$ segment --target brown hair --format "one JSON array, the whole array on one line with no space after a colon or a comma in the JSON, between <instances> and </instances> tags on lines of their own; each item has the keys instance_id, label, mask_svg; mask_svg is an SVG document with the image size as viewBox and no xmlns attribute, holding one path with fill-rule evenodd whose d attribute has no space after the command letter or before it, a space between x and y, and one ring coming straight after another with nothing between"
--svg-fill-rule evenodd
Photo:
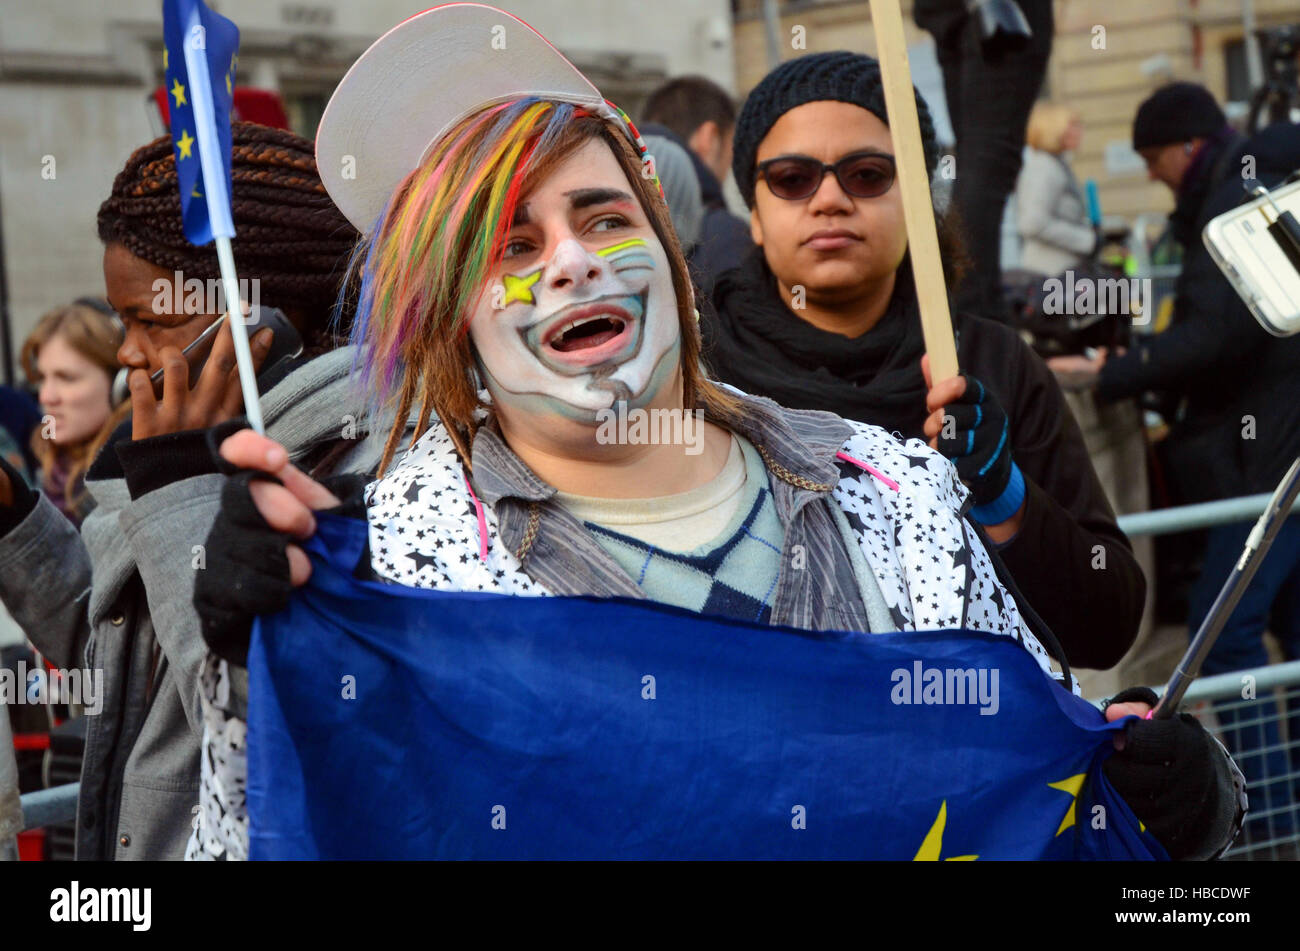
<instances>
[{"instance_id":1,"label":"brown hair","mask_svg":"<svg viewBox=\"0 0 1300 951\"><path fill-rule=\"evenodd\" d=\"M663 125L683 140L688 140L704 122L713 121L721 134L726 135L735 128L737 112L734 100L721 86L703 76L689 75L671 79L650 93L641 114L645 122Z\"/></svg>"},{"instance_id":2,"label":"brown hair","mask_svg":"<svg viewBox=\"0 0 1300 951\"><path fill-rule=\"evenodd\" d=\"M644 176L641 159L626 136L607 120L584 114L568 122L557 134L552 148L525 169L519 191L520 201L572 154L594 138L604 141L615 155L668 258L676 300L681 336L681 366L684 405L688 408L701 404L711 416L732 421L743 413L740 401L708 380L700 363L701 340L689 271L656 179ZM428 328L408 354L405 373L396 398L397 412L383 451L379 472L385 472L399 445L412 407L419 397L419 422L413 440L418 440L429 427L433 412L441 419L467 467L473 468L470 449L482 409L491 412L491 406L480 401L473 371L475 363L469 335L451 320L428 320ZM472 156L486 149L495 131L491 123L485 123L465 138L459 151ZM492 176L483 176L476 187L477 194L466 204L472 208L495 185ZM418 173L418 169L405 181L388 212L389 219L401 214L403 194ZM461 262L471 249L458 241L445 251L453 262ZM476 117L470 116L461 128L472 124ZM428 161L439 157L436 151Z\"/></svg>"},{"instance_id":3,"label":"brown hair","mask_svg":"<svg viewBox=\"0 0 1300 951\"><path fill-rule=\"evenodd\" d=\"M122 332L120 324L113 318L87 305L75 303L54 309L41 317L21 348L20 363L29 382L37 386L40 378L37 362L40 349L56 336L61 338L73 349L105 372L111 382L119 367L116 353L121 344ZM95 437L76 447L63 447L69 459L68 485L72 486L90 464L120 414L110 414L107 423ZM41 467L48 471L54 464L57 451L53 441L44 438L39 427L32 435L30 445ZM69 498L69 505L76 506L81 499Z\"/></svg>"}]
</instances>

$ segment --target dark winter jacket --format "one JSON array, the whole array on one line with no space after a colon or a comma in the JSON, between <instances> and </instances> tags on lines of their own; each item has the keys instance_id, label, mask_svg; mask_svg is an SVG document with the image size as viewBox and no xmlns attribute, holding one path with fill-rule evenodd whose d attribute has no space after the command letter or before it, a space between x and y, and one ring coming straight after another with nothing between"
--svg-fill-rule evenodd
<instances>
[{"instance_id":1,"label":"dark winter jacket","mask_svg":"<svg viewBox=\"0 0 1300 951\"><path fill-rule=\"evenodd\" d=\"M1012 329L985 319L956 317L958 358L963 371L981 380L1008 414L1013 458L1024 475L1027 495L1021 530L999 552L1020 592L1057 637L1073 666L1104 669L1116 664L1135 640L1144 606L1145 580L1091 465L1084 439L1050 370ZM757 250L741 269L723 275L702 321L705 360L712 377L793 408L828 410L914 438L924 439L925 387L919 364L924 349L908 262L904 260L888 314L868 333L854 340L816 328L801 319L780 300L770 271Z\"/></svg>"}]
</instances>

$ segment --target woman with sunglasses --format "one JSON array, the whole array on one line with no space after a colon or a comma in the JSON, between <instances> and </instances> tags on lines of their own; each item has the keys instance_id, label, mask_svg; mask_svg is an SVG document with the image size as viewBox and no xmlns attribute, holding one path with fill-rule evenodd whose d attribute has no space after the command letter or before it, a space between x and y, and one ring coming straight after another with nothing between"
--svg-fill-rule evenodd
<instances>
[{"instance_id":1,"label":"woman with sunglasses","mask_svg":"<svg viewBox=\"0 0 1300 951\"><path fill-rule=\"evenodd\" d=\"M878 61L866 56L839 51L805 56L779 65L749 95L735 129L734 173L751 211L751 232L757 247L741 267L721 276L704 319L705 359L717 379L794 408L827 410L911 438L923 438L952 460L974 499L968 517L986 530L1025 599L1055 633L1073 666L1103 669L1116 664L1135 639L1144 607L1144 578L1091 466L1084 440L1050 372L1012 330L976 315L953 314L962 376L930 386ZM952 216L940 216L937 224L947 286L954 287L965 263ZM927 105L916 96L928 171L933 175L939 158Z\"/></svg>"}]
</instances>

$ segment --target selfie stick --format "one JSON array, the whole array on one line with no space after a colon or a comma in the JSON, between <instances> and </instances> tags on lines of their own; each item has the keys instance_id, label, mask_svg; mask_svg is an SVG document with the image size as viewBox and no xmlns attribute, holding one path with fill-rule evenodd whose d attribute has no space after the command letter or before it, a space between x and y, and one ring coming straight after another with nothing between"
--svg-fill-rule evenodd
<instances>
[{"instance_id":1,"label":"selfie stick","mask_svg":"<svg viewBox=\"0 0 1300 951\"><path fill-rule=\"evenodd\" d=\"M198 7L194 6L184 30L185 39L183 46L196 125L196 133L209 218L217 252L223 291L232 332L246 417L254 431L264 433L256 380L238 286L231 244L234 233L230 202L223 165L220 159L208 67L203 49L196 45L194 28L199 26Z\"/></svg>"},{"instance_id":2,"label":"selfie stick","mask_svg":"<svg viewBox=\"0 0 1300 951\"><path fill-rule=\"evenodd\" d=\"M929 356L932 383L958 376L959 370L946 285L944 280L925 158L905 41L899 0L870 0L871 19L875 29L877 50L901 196L926 351Z\"/></svg>"},{"instance_id":3,"label":"selfie stick","mask_svg":"<svg viewBox=\"0 0 1300 951\"><path fill-rule=\"evenodd\" d=\"M1160 700L1150 717L1156 719L1172 718L1188 687L1199 674L1201 665L1264 558L1300 492L1300 457L1293 463L1250 533L1242 554L1219 593L1168 683Z\"/></svg>"}]
</instances>

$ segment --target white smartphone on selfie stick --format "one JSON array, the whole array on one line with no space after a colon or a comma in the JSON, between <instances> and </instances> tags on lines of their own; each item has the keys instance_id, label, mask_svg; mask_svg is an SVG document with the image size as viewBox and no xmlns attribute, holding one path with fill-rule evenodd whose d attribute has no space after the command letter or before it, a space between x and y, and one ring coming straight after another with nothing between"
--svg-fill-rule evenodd
<instances>
[{"instance_id":1,"label":"white smartphone on selfie stick","mask_svg":"<svg viewBox=\"0 0 1300 951\"><path fill-rule=\"evenodd\" d=\"M1300 332L1300 270L1269 230L1273 222L1288 212L1300 220L1300 180L1239 206L1213 219L1204 230L1203 239L1212 257L1261 325L1270 333L1282 337Z\"/></svg>"}]
</instances>

